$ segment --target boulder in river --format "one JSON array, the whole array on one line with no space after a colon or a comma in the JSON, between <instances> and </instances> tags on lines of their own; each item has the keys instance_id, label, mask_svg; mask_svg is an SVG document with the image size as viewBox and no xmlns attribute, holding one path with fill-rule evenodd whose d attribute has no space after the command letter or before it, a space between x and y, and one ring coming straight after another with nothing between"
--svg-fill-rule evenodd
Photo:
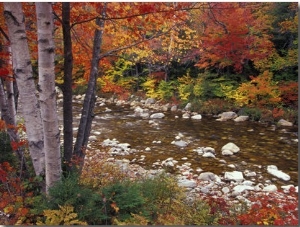
<instances>
[{"instance_id":1,"label":"boulder in river","mask_svg":"<svg viewBox=\"0 0 300 227\"><path fill-rule=\"evenodd\" d=\"M293 123L285 120L284 119L280 119L277 124L280 126L293 126Z\"/></svg>"},{"instance_id":2,"label":"boulder in river","mask_svg":"<svg viewBox=\"0 0 300 227\"><path fill-rule=\"evenodd\" d=\"M209 152L205 153L202 155L202 157L215 158L215 155L213 153Z\"/></svg>"},{"instance_id":3,"label":"boulder in river","mask_svg":"<svg viewBox=\"0 0 300 227\"><path fill-rule=\"evenodd\" d=\"M230 151L231 152L234 154L240 151L240 148L238 146L231 142L228 143L221 148L222 154L225 155L231 155Z\"/></svg>"},{"instance_id":4,"label":"boulder in river","mask_svg":"<svg viewBox=\"0 0 300 227\"><path fill-rule=\"evenodd\" d=\"M170 110L173 112L177 111L177 105L173 105Z\"/></svg>"},{"instance_id":5,"label":"boulder in river","mask_svg":"<svg viewBox=\"0 0 300 227\"><path fill-rule=\"evenodd\" d=\"M191 103L187 103L184 109L185 110L187 111L191 109L192 105Z\"/></svg>"},{"instance_id":6,"label":"boulder in river","mask_svg":"<svg viewBox=\"0 0 300 227\"><path fill-rule=\"evenodd\" d=\"M200 174L198 178L198 180L205 181L214 181L216 179L216 175L214 173L210 172L204 172Z\"/></svg>"},{"instance_id":7,"label":"boulder in river","mask_svg":"<svg viewBox=\"0 0 300 227\"><path fill-rule=\"evenodd\" d=\"M218 115L219 118L216 120L220 121L224 121L234 119L238 116L237 115L235 112L231 111L227 112L224 112Z\"/></svg>"},{"instance_id":8,"label":"boulder in river","mask_svg":"<svg viewBox=\"0 0 300 227\"><path fill-rule=\"evenodd\" d=\"M242 192L246 190L254 190L254 187L253 186L245 185L236 185L233 189L233 191L241 193Z\"/></svg>"},{"instance_id":9,"label":"boulder in river","mask_svg":"<svg viewBox=\"0 0 300 227\"><path fill-rule=\"evenodd\" d=\"M211 154L215 154L215 149L211 147L204 147L203 150L203 152L207 153L208 152L213 153Z\"/></svg>"},{"instance_id":10,"label":"boulder in river","mask_svg":"<svg viewBox=\"0 0 300 227\"><path fill-rule=\"evenodd\" d=\"M283 180L286 181L290 180L290 176L289 175L285 173L280 170L278 170L277 166L273 165L269 165L268 167L267 165L267 172L274 176Z\"/></svg>"},{"instance_id":11,"label":"boulder in river","mask_svg":"<svg viewBox=\"0 0 300 227\"><path fill-rule=\"evenodd\" d=\"M236 122L240 122L247 121L249 118L249 116L239 116L233 120Z\"/></svg>"},{"instance_id":12,"label":"boulder in river","mask_svg":"<svg viewBox=\"0 0 300 227\"><path fill-rule=\"evenodd\" d=\"M185 147L189 144L187 142L182 140L177 140L179 141L173 141L172 144L173 144L180 147Z\"/></svg>"},{"instance_id":13,"label":"boulder in river","mask_svg":"<svg viewBox=\"0 0 300 227\"><path fill-rule=\"evenodd\" d=\"M231 172L225 172L224 176L225 180L227 180L231 181L231 180L235 181L240 182L244 180L243 173L239 171L235 171Z\"/></svg>"},{"instance_id":14,"label":"boulder in river","mask_svg":"<svg viewBox=\"0 0 300 227\"><path fill-rule=\"evenodd\" d=\"M156 100L153 98L147 98L145 102L145 105L148 105L155 104Z\"/></svg>"},{"instance_id":15,"label":"boulder in river","mask_svg":"<svg viewBox=\"0 0 300 227\"><path fill-rule=\"evenodd\" d=\"M186 113L183 113L182 118L187 119L191 118L190 117L190 115L187 111Z\"/></svg>"},{"instance_id":16,"label":"boulder in river","mask_svg":"<svg viewBox=\"0 0 300 227\"><path fill-rule=\"evenodd\" d=\"M267 185L269 186L265 186L262 190L262 191L271 192L276 192L277 190L277 186L275 185Z\"/></svg>"},{"instance_id":17,"label":"boulder in river","mask_svg":"<svg viewBox=\"0 0 300 227\"><path fill-rule=\"evenodd\" d=\"M240 151L240 148L235 144L231 142L227 143L227 144L223 146L221 150L229 150L233 152L234 153L236 153Z\"/></svg>"},{"instance_id":18,"label":"boulder in river","mask_svg":"<svg viewBox=\"0 0 300 227\"><path fill-rule=\"evenodd\" d=\"M196 120L201 120L202 118L203 117L199 114L195 114L197 115L194 115L190 118Z\"/></svg>"},{"instance_id":19,"label":"boulder in river","mask_svg":"<svg viewBox=\"0 0 300 227\"><path fill-rule=\"evenodd\" d=\"M163 113L155 113L149 116L151 117L149 118L154 119L159 119L165 117L165 114Z\"/></svg>"}]
</instances>

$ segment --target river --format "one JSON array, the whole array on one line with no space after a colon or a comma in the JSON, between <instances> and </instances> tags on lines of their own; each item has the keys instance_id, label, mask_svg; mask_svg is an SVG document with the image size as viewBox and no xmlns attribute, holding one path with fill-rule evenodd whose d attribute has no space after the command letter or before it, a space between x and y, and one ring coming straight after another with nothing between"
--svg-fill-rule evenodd
<instances>
[{"instance_id":1,"label":"river","mask_svg":"<svg viewBox=\"0 0 300 227\"><path fill-rule=\"evenodd\" d=\"M101 149L101 143L106 139L116 139L121 143L129 143L133 149L139 150L138 152L128 155L119 157L137 161L135 162L145 168L153 168L153 163L164 160L171 157L178 161L178 165L189 162L193 169L201 168L204 172L209 171L219 175L223 175L225 171L243 171L247 170L257 172L256 181L263 183L267 180L279 185L284 185L291 184L298 185L298 129L296 126L290 127L276 127L273 125L249 121L242 122L226 121L218 121L212 116L202 116L202 120L183 119L180 114L169 111L165 113L165 117L161 119L155 119L156 125L149 124L149 119L144 119L133 116L134 110L128 105L121 106L113 104L108 104L104 106L100 106L96 103L95 114L95 118L93 122L91 135L96 136L96 140L90 143L91 148ZM287 182L274 177L266 172L267 165L276 165L278 169L290 175L291 179ZM233 156L222 156L221 149L227 142L233 142L242 150ZM211 147L215 149L216 153L216 158L206 158L199 155L193 150L199 147ZM187 147L179 147L171 143L179 133L183 136L183 140L188 141ZM78 124L81 105L74 103L74 110L75 116L74 121L75 135ZM142 154L145 156L144 160L139 161ZM235 165L235 168L230 167L231 164ZM150 148L150 151L146 151L145 148Z\"/></svg>"}]
</instances>

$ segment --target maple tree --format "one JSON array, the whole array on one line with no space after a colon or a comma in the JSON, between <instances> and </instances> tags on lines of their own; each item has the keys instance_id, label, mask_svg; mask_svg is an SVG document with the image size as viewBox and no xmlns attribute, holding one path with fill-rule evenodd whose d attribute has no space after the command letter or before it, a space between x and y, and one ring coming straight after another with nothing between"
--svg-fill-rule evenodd
<instances>
[{"instance_id":1,"label":"maple tree","mask_svg":"<svg viewBox=\"0 0 300 227\"><path fill-rule=\"evenodd\" d=\"M251 61L257 63L266 58L274 49L268 32L270 19L264 17L264 23L261 23L262 18L255 15L258 7L263 8L262 4L256 5L252 3L208 3L208 8L201 17L204 29L203 34L200 38L202 42L200 56L200 60L197 64L199 67L208 69L212 67L222 69L230 67L233 67L234 71L239 72L243 70L244 65Z\"/></svg>"},{"instance_id":2,"label":"maple tree","mask_svg":"<svg viewBox=\"0 0 300 227\"><path fill-rule=\"evenodd\" d=\"M99 71L94 72L95 67L98 68L99 63L108 63L103 59L118 54L123 54L131 48L139 47L151 40L169 32L174 26L174 18L179 21L183 19L186 14L184 10L192 4L188 3L175 4L132 3L127 4L121 3L116 3L98 4L86 3L80 4L74 3L71 8L70 25L73 32L73 36L78 43L73 47L74 64L83 69L84 76L88 81L88 88L85 98L83 111L87 113L82 115L76 142L74 148L74 154L84 157L84 150L87 144L91 121L90 117L92 113L95 100L95 87ZM90 38L92 30L98 31L100 26L101 35L96 42L92 43ZM70 161L71 129L68 132L68 138L64 137L68 142L67 152L68 156L66 161ZM61 4L54 6L56 17L60 17ZM166 21L169 20L173 22L171 28L166 28ZM96 45L100 45L97 48L97 52L93 51L92 57L90 49ZM161 22L157 16L161 14L165 17L165 21ZM66 112L71 114L71 104ZM105 14L99 12L105 8ZM88 59L92 59L92 67ZM69 129L72 122L68 121ZM106 80L106 87L110 83ZM109 38L109 43L104 42ZM67 89L70 90L70 82ZM115 85L114 90L119 89ZM86 73L90 71L90 74Z\"/></svg>"},{"instance_id":3,"label":"maple tree","mask_svg":"<svg viewBox=\"0 0 300 227\"><path fill-rule=\"evenodd\" d=\"M97 91L113 93L125 99L134 91L143 88L146 95L160 99L187 102L191 100L204 100L214 98L219 99L208 100L203 107L213 110L212 103L216 104L216 112L220 111L225 98L243 106L270 108L272 116L277 119L288 113L287 108L294 108L298 106L297 66L298 34L298 15L297 4L291 3L190 3L186 2L170 3L126 3L122 2L106 3L74 2L70 3L53 3L55 31L54 35L55 47L55 66L56 84L63 90L64 126L64 160L67 170L82 169L89 136ZM8 29L2 16L0 22L1 42L0 63L0 99L1 115L0 128L9 134L11 146L21 161L24 157L24 149L31 149L32 141L18 138L21 130L30 136L37 131L26 125L17 125L14 117L18 104L15 76L10 65L9 42ZM25 32L30 53L30 61L32 65L32 78L37 82L42 79L38 43L36 4L32 3L22 3L25 20ZM72 89L83 84L87 86L80 125L74 148L73 146L73 134ZM282 223L283 219L273 220L279 214L273 210L269 212L266 207L262 207L264 214L255 218L254 222L277 224ZM10 203L16 202L20 198L9 201L7 190L3 195L6 201L0 205L10 213L17 211ZM5 164L0 168L0 180L7 183L10 179L7 170L14 171ZM158 218L159 223L179 221L175 215L167 214ZM27 216L26 206L16 212L22 216ZM182 74L175 74L174 66L182 69ZM17 54L14 48L12 57L19 57L26 52ZM118 204L111 203L113 211L119 209ZM190 66L195 64L199 69L192 72ZM145 222L145 218L133 216L141 221ZM241 217L242 222L248 219L246 215ZM27 87L18 82L21 89ZM223 218L224 223L232 221ZM212 208L211 213L219 213ZM4 4L0 4L2 12ZM25 101L22 94L20 100ZM248 215L256 215L251 211ZM224 205L221 200L216 202ZM295 219L288 222L294 223ZM88 176L87 172L82 173Z\"/></svg>"}]
</instances>

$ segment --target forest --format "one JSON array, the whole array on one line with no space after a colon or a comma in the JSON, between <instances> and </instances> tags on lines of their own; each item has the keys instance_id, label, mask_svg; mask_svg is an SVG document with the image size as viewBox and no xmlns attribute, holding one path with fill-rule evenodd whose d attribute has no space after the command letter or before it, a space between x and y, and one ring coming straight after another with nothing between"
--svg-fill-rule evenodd
<instances>
[{"instance_id":1,"label":"forest","mask_svg":"<svg viewBox=\"0 0 300 227\"><path fill-rule=\"evenodd\" d=\"M298 2L86 2L25 3L5 2L0 4L0 109L1 113L0 128L0 225L85 225L90 224L139 225L298 225L298 200L294 187L289 190L294 199L284 202L274 199L271 206L268 197L252 198L261 201L261 207L233 206L212 198L186 203L184 193L174 178L163 174L156 178L131 182L117 167L105 164L106 155L92 168L101 170L96 177L85 169L85 161L90 155L87 148L93 120L95 104L98 97L113 97L120 100L128 100L135 96L155 99L162 103L170 103L182 108L190 102L193 111L203 114L218 114L224 111L241 111L253 121L275 123L282 118L298 126ZM84 95L80 122L75 140L73 128L73 97L78 94ZM57 109L57 90L63 93L63 128L60 133Z\"/></svg>"}]
</instances>

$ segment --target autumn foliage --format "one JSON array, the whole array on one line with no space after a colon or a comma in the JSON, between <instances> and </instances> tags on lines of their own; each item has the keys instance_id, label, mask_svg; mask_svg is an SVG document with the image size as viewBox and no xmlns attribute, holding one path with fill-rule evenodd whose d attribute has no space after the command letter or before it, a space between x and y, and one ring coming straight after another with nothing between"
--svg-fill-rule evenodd
<instances>
[{"instance_id":1,"label":"autumn foliage","mask_svg":"<svg viewBox=\"0 0 300 227\"><path fill-rule=\"evenodd\" d=\"M241 110L250 109L255 111L253 119L259 120L264 113L274 120L285 118L297 124L298 92L298 7L296 3L213 2L82 2L71 2L70 23L71 30L73 67L72 78L73 88L84 90L90 75L93 45L93 37L96 30L100 29L95 20L99 18L104 22L97 84L97 96L106 93L122 99L129 99L133 93L181 105L191 102L194 109L202 113L216 114L229 109ZM60 182L64 187L67 198L71 189L74 196L73 204L56 204L57 206L37 211L35 200L41 201L41 177L31 177L31 164L26 160L28 144L25 136L15 142L11 137L9 143L13 153L21 149L28 169L26 173L22 169L7 161L0 163L0 224L6 225L55 224L94 224L98 222L123 225L142 224L180 224L194 225L201 224L236 225L298 225L298 199L292 188L285 201L272 194L250 198L252 205L240 213L223 199L207 198L190 205L183 203L181 190L172 179L162 177L153 181L129 182L126 174L107 162L107 154L92 152L85 157L91 161L85 163L82 174L70 189L65 181ZM52 4L54 13L55 63L56 85L61 86L64 80L64 65L65 61L63 36L62 3L57 2ZM33 69L32 79L36 80L38 76L38 49L35 3L22 3L26 25L26 31ZM10 41L7 35L7 28L3 16L0 19L0 84L7 99L11 94L5 94L5 82L16 80L12 68L8 63L13 57L9 50ZM11 130L19 135L27 134L23 124L13 125L0 119L0 131L4 133ZM60 188L53 195L53 201L63 201ZM74 157L70 165L76 166L84 160ZM88 209L76 206L84 200ZM76 192L89 192L94 196L82 195ZM0 10L3 15L3 3L0 3ZM94 210L94 204L100 205ZM174 199L174 193L179 196ZM105 13L101 14L105 6ZM153 192L157 193L154 199Z\"/></svg>"}]
</instances>

